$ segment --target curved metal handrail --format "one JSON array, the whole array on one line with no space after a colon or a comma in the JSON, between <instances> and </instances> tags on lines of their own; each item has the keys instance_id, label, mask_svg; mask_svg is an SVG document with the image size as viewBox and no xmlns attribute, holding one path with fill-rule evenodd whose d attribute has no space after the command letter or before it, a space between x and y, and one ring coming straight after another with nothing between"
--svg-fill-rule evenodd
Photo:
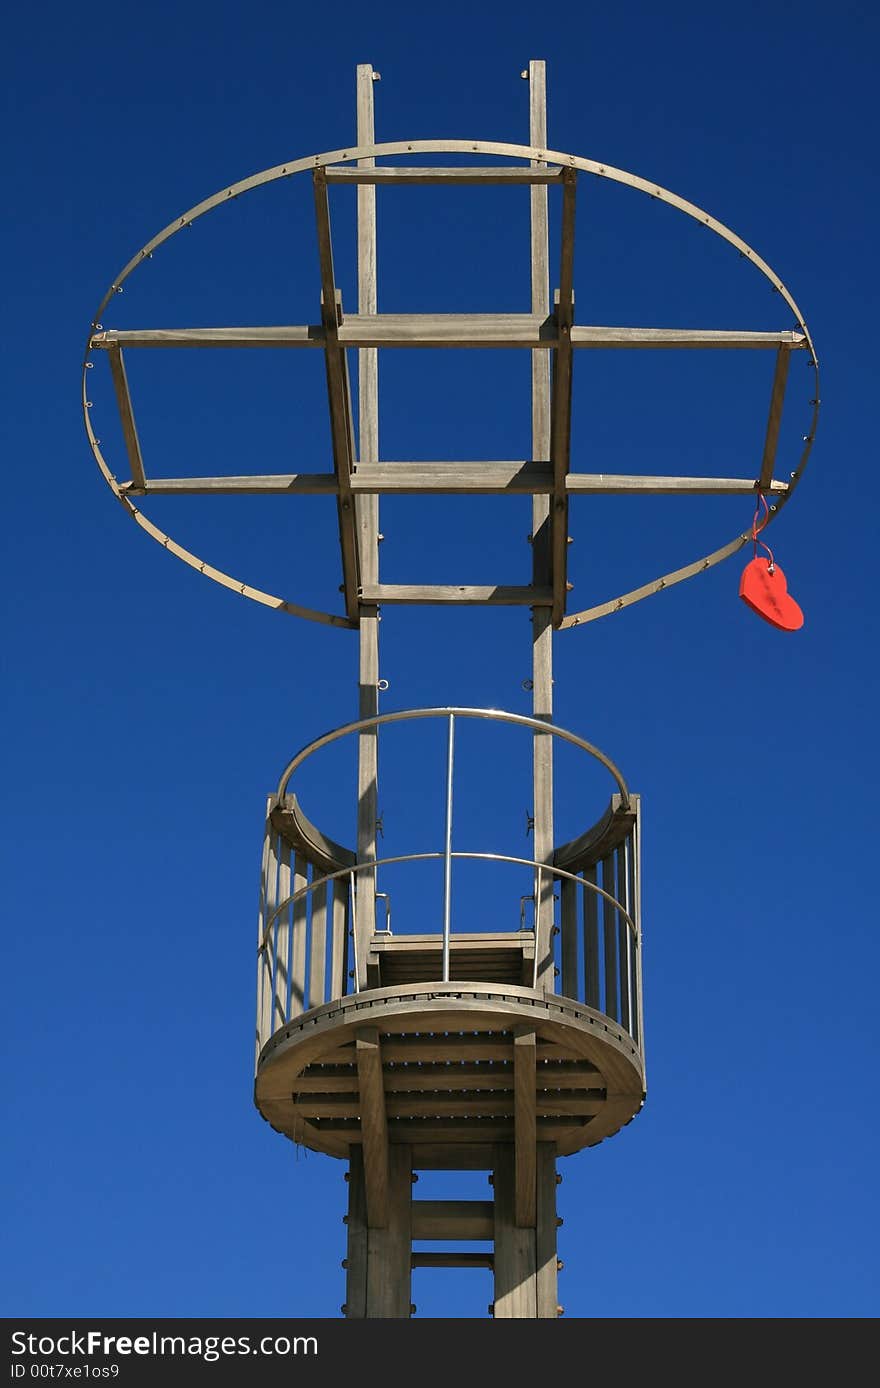
<instances>
[{"instance_id":1,"label":"curved metal handrail","mask_svg":"<svg viewBox=\"0 0 880 1388\"><path fill-rule=\"evenodd\" d=\"M440 851L390 856L390 857L362 862L321 876L291 894L277 906L269 918L258 948L258 954L263 953L268 946L271 933L278 918L287 908L301 900L318 887L341 878L353 878L355 873L406 862L433 860L442 860L446 855ZM587 888L610 903L626 922L634 941L638 942L639 934L637 925L623 905L610 893L582 876L548 864L511 855L483 852L454 851L450 856L454 859L503 862L534 868L551 876L570 880Z\"/></svg>"},{"instance_id":2,"label":"curved metal handrail","mask_svg":"<svg viewBox=\"0 0 880 1388\"><path fill-rule=\"evenodd\" d=\"M280 778L276 794L280 798L285 794L290 777L311 755L327 745L351 733L366 731L387 723L425 718L465 717L503 722L526 727L566 741L580 748L602 764L613 776L621 793L624 809L630 805L630 793L620 770L610 758L594 745L563 728L535 717L511 713L502 710L452 706L409 710L401 710L351 722L318 737L301 749L286 766Z\"/></svg>"}]
</instances>

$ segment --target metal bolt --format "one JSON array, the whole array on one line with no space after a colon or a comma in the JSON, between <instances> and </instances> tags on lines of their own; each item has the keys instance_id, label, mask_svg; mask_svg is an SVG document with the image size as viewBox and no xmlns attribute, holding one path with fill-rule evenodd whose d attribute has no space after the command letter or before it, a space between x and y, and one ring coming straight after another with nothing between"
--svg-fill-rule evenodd
<instances>
[{"instance_id":1,"label":"metal bolt","mask_svg":"<svg viewBox=\"0 0 880 1388\"><path fill-rule=\"evenodd\" d=\"M556 1173L555 1180L557 1186L561 1185L563 1181L563 1175L560 1173Z\"/></svg>"},{"instance_id":2,"label":"metal bolt","mask_svg":"<svg viewBox=\"0 0 880 1388\"><path fill-rule=\"evenodd\" d=\"M341 1266L343 1269L347 1269L349 1265L347 1259L343 1259L341 1262Z\"/></svg>"},{"instance_id":3,"label":"metal bolt","mask_svg":"<svg viewBox=\"0 0 880 1388\"><path fill-rule=\"evenodd\" d=\"M557 1258L556 1267L557 1265L557 1271L562 1271L564 1268L564 1264L563 1260Z\"/></svg>"},{"instance_id":4,"label":"metal bolt","mask_svg":"<svg viewBox=\"0 0 880 1388\"><path fill-rule=\"evenodd\" d=\"M564 1307L560 1305L557 1305L557 1317L560 1317L564 1315Z\"/></svg>"},{"instance_id":5,"label":"metal bolt","mask_svg":"<svg viewBox=\"0 0 880 1388\"><path fill-rule=\"evenodd\" d=\"M494 1173L489 1173L487 1178L490 1186L494 1186Z\"/></svg>"},{"instance_id":6,"label":"metal bolt","mask_svg":"<svg viewBox=\"0 0 880 1388\"><path fill-rule=\"evenodd\" d=\"M520 72L521 79L525 80L529 80L529 73L528 69L525 69Z\"/></svg>"},{"instance_id":7,"label":"metal bolt","mask_svg":"<svg viewBox=\"0 0 880 1388\"><path fill-rule=\"evenodd\" d=\"M410 1303L410 1316L415 1316L417 1309L416 1303Z\"/></svg>"},{"instance_id":8,"label":"metal bolt","mask_svg":"<svg viewBox=\"0 0 880 1388\"><path fill-rule=\"evenodd\" d=\"M347 1184L350 1180L350 1173L345 1171L344 1176L344 1180Z\"/></svg>"},{"instance_id":9,"label":"metal bolt","mask_svg":"<svg viewBox=\"0 0 880 1388\"><path fill-rule=\"evenodd\" d=\"M347 1303L343 1303L340 1307L340 1312L346 1317L348 1312Z\"/></svg>"},{"instance_id":10,"label":"metal bolt","mask_svg":"<svg viewBox=\"0 0 880 1388\"><path fill-rule=\"evenodd\" d=\"M564 1223L564 1219L560 1216L556 1216L556 1228L561 1227Z\"/></svg>"},{"instance_id":11,"label":"metal bolt","mask_svg":"<svg viewBox=\"0 0 880 1388\"><path fill-rule=\"evenodd\" d=\"M488 1303L488 1315L493 1318L495 1314L495 1307L494 1303Z\"/></svg>"},{"instance_id":12,"label":"metal bolt","mask_svg":"<svg viewBox=\"0 0 880 1388\"><path fill-rule=\"evenodd\" d=\"M411 1180L412 1184L418 1183L419 1177L417 1172L411 1172Z\"/></svg>"},{"instance_id":13,"label":"metal bolt","mask_svg":"<svg viewBox=\"0 0 880 1388\"><path fill-rule=\"evenodd\" d=\"M349 1218L347 1214L342 1217L342 1221L344 1225L347 1225L349 1221Z\"/></svg>"}]
</instances>

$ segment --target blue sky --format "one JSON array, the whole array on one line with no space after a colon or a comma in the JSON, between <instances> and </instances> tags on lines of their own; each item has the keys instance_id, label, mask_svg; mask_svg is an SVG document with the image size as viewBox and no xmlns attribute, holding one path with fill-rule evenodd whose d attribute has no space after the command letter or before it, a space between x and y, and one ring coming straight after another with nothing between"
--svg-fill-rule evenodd
<instances>
[{"instance_id":1,"label":"blue sky","mask_svg":"<svg viewBox=\"0 0 880 1388\"><path fill-rule=\"evenodd\" d=\"M532 56L548 60L550 145L642 174L695 202L743 236L788 283L811 328L822 367L823 412L812 462L797 496L768 536L807 618L802 633L782 636L752 616L736 596L744 556L613 618L556 638L556 720L605 748L643 797L647 1107L619 1137L563 1163L560 1299L572 1317L853 1317L876 1315L875 904L877 403L874 358L878 15L860 4L562 5L550 17L521 4L374 7L194 4L117 7L96 0L83 12L55 3L9 15L4 70L7 214L0 230L6 283L4 828L8 1135L0 1160L7 1199L3 1311L15 1316L334 1316L344 1297L343 1165L289 1146L261 1121L251 1102L255 906L264 797L296 747L356 714L356 638L274 614L199 579L126 522L91 462L79 415L79 362L94 309L117 270L158 230L201 198L263 167L352 142L355 63L377 67L377 137L527 139L527 89L518 74ZM576 361L573 464L578 470L755 476L772 371L766 355L589 354ZM153 473L321 470L330 464L320 360L308 354L162 354L129 366L143 445ZM582 178L579 195L575 311L582 322L787 329L785 306L735 253L656 202ZM316 321L318 280L307 184L243 199L179 237L134 277L106 326ZM527 195L390 191L380 199L380 309L527 309ZM527 358L428 354L382 359L382 457L528 457ZM529 628L524 613L388 611L382 626L385 709L456 702L528 712ZM333 502L160 498L150 514L211 561L314 605L338 607ZM573 511L572 594L585 607L710 550L750 523L750 499L603 499ZM528 502L511 498L442 504L406 498L382 508L388 581L528 581ZM485 1315L489 1276L415 1274L419 1315ZM606 790L560 770L559 821L576 831L597 816ZM794 462L811 382L801 362L793 365L780 455ZM339 197L336 247L345 302L353 303L353 197ZM343 779L312 790L344 840L353 808ZM389 806L409 766L388 741ZM524 803L516 818L507 852L525 854ZM109 386L95 394L114 444Z\"/></svg>"}]
</instances>

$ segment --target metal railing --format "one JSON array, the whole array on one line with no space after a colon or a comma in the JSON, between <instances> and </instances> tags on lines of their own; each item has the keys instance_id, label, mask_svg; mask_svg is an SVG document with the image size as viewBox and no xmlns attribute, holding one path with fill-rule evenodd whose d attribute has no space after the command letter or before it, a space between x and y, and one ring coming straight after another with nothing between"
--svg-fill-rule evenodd
<instances>
[{"instance_id":1,"label":"metal railing","mask_svg":"<svg viewBox=\"0 0 880 1388\"><path fill-rule=\"evenodd\" d=\"M449 981L453 942L453 865L463 862L506 865L530 871L533 891L491 896L493 918L515 930L526 900L542 901L552 894L552 930L534 938L532 987L575 999L610 1017L641 1045L641 966L639 840L639 799L631 795L617 767L589 742L542 720L490 709L447 708L400 711L354 722L314 740L290 761L270 802L264 846L258 948L257 1055L277 1030L302 1013L364 988L366 951L377 930L376 920L358 920L358 883L361 876L417 863L443 864L440 978L425 981ZM443 718L447 720L444 849L409 853L356 862L352 853L337 867L328 851L316 853L305 838L285 837L273 822L273 811L296 802L287 792L292 775L312 754L340 738L384 724L420 718ZM558 850L550 863L502 853L452 850L456 718L465 717L512 723L565 740L594 757L612 773L618 788L604 819L581 839ZM474 901L464 894L457 918L467 918ZM387 900L384 936L390 935L390 904Z\"/></svg>"}]
</instances>

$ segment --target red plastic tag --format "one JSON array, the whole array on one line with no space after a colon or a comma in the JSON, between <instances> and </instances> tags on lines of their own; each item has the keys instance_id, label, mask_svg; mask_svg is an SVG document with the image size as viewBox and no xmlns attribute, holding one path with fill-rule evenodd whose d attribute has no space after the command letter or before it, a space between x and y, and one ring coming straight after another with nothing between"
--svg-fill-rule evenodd
<instances>
[{"instance_id":1,"label":"red plastic tag","mask_svg":"<svg viewBox=\"0 0 880 1388\"><path fill-rule=\"evenodd\" d=\"M753 559L746 567L742 575L739 592L741 597L754 612L776 628L785 631L798 631L804 624L803 611L788 592L786 579L780 567L761 555Z\"/></svg>"}]
</instances>

